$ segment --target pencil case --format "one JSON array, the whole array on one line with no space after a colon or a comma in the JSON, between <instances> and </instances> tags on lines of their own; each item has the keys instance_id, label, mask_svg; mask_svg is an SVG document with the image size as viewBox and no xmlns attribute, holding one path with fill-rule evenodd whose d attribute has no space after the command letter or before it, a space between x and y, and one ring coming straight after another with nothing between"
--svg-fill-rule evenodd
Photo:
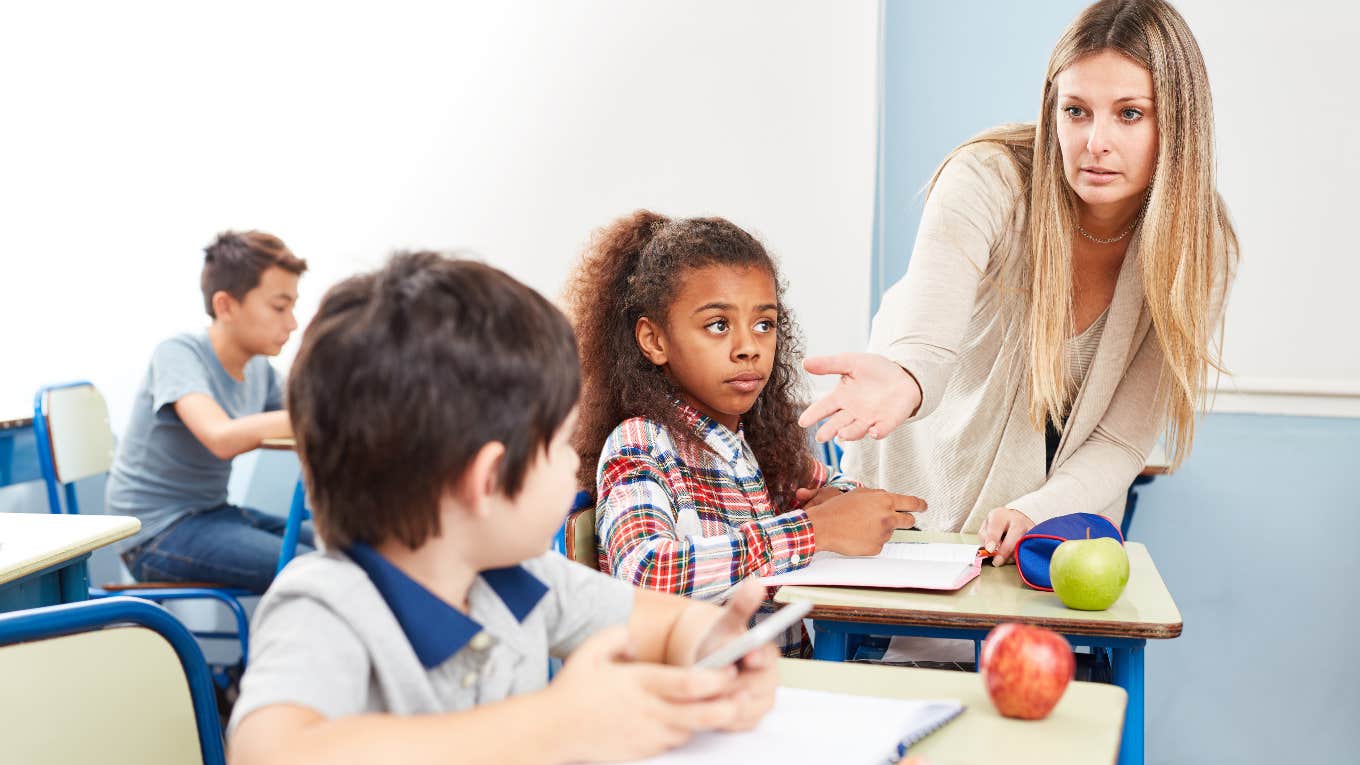
<instances>
[{"instance_id":1,"label":"pencil case","mask_svg":"<svg viewBox=\"0 0 1360 765\"><path fill-rule=\"evenodd\" d=\"M1118 527L1104 516L1088 513L1074 513L1053 518L1035 525L1016 545L1015 562L1021 578L1026 585L1036 590L1053 591L1049 567L1052 556L1060 544L1071 539L1093 539L1107 537L1116 539L1123 545L1124 540Z\"/></svg>"}]
</instances>

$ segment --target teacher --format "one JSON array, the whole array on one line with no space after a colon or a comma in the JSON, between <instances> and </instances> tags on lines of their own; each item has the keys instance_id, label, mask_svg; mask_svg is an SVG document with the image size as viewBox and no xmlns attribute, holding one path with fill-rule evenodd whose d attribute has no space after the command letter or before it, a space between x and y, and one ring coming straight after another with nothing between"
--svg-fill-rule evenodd
<instances>
[{"instance_id":1,"label":"teacher","mask_svg":"<svg viewBox=\"0 0 1360 765\"><path fill-rule=\"evenodd\" d=\"M846 440L845 471L868 485L920 496L930 504L918 521L927 530L977 532L999 566L1011 559L1016 541L1038 521L1073 512L1100 513L1119 523L1127 490L1162 434L1176 464L1189 452L1206 381L1218 365L1222 307L1236 262L1237 240L1215 183L1212 102L1203 58L1182 16L1162 0L1107 0L1088 7L1065 32L1050 58L1038 122L992 128L951 152L932 179L907 274L886 292L872 326L869 352L810 358L804 364L810 373L841 375L837 388L802 413L804 427L827 417L816 437Z\"/></svg>"}]
</instances>

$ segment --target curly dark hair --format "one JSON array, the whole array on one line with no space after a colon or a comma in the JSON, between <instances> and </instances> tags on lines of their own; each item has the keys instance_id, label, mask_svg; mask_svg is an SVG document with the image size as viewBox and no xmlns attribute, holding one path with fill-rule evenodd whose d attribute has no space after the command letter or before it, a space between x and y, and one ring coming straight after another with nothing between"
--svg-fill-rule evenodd
<instances>
[{"instance_id":1,"label":"curly dark hair","mask_svg":"<svg viewBox=\"0 0 1360 765\"><path fill-rule=\"evenodd\" d=\"M661 423L677 440L697 441L672 404L675 388L664 372L645 357L635 341L635 327L641 316L663 321L686 271L716 265L759 267L774 277L778 302L776 352L770 379L750 410L742 418L744 434L758 462L774 507L789 508L795 503L795 491L812 476L812 456L806 433L797 423L801 408L797 360L802 356L802 341L791 313L784 305L784 288L775 261L756 238L727 220L719 217L674 219L641 209L597 231L567 284L566 303L576 331L583 373L580 422L575 445L581 457L580 482L595 496L595 474L603 444L620 423L635 416Z\"/></svg>"}]
</instances>

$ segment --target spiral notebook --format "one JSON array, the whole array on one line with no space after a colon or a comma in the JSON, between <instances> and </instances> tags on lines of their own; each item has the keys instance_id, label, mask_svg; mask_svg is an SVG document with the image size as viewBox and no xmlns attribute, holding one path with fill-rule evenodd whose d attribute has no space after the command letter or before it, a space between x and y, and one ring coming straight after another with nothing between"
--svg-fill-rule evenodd
<instances>
[{"instance_id":1,"label":"spiral notebook","mask_svg":"<svg viewBox=\"0 0 1360 765\"><path fill-rule=\"evenodd\" d=\"M774 708L754 731L735 733L702 733L680 748L637 762L647 765L749 765L762 762L821 762L851 765L877 765L895 762L905 755L909 747L963 713L965 707L956 700L908 700L863 696L782 687L778 689Z\"/></svg>"}]
</instances>

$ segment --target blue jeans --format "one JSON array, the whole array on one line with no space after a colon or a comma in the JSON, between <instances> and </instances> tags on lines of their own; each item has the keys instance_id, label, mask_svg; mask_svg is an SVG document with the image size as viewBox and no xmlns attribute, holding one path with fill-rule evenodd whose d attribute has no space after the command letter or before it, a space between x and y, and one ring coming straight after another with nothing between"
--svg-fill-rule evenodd
<instances>
[{"instance_id":1,"label":"blue jeans","mask_svg":"<svg viewBox=\"0 0 1360 765\"><path fill-rule=\"evenodd\" d=\"M282 545L286 519L247 508L227 504L211 509L192 512L175 521L159 534L122 554L132 574L138 581L171 582L206 582L263 593L273 580ZM301 555L314 550L314 534L310 523L304 523L300 529L296 554Z\"/></svg>"}]
</instances>

